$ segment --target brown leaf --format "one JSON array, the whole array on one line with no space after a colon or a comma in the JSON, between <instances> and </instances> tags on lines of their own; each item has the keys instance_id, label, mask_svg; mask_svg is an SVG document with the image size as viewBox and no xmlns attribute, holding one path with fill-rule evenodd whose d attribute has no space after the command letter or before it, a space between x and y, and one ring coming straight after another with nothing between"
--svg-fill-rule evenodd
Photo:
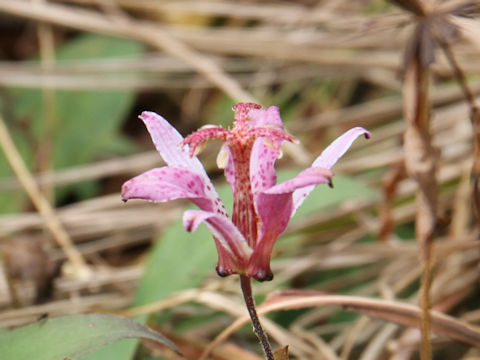
<instances>
[{"instance_id":1,"label":"brown leaf","mask_svg":"<svg viewBox=\"0 0 480 360\"><path fill-rule=\"evenodd\" d=\"M418 16L422 16L425 14L425 10L420 0L392 0L393 4L394 3L401 8L410 12Z\"/></svg>"},{"instance_id":2,"label":"brown leaf","mask_svg":"<svg viewBox=\"0 0 480 360\"><path fill-rule=\"evenodd\" d=\"M289 359L288 352L288 345L284 347L275 351L273 355L275 360L287 360Z\"/></svg>"}]
</instances>

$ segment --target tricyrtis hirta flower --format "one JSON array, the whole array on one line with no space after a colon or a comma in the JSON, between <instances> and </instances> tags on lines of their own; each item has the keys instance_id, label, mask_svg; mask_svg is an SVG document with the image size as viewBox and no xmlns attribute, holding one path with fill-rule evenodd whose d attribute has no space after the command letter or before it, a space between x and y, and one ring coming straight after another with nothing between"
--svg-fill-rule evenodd
<instances>
[{"instance_id":1,"label":"tricyrtis hirta flower","mask_svg":"<svg viewBox=\"0 0 480 360\"><path fill-rule=\"evenodd\" d=\"M184 227L189 231L195 231L201 223L205 223L212 232L218 252L218 275L243 274L261 281L273 279L273 275L270 269L270 260L272 249L277 239L284 231L291 217L317 184L331 184L332 173L331 168L348 149L356 138L363 134L368 138L371 133L360 127L351 129L338 138L306 169L290 180L277 184L274 163L281 153L281 146L284 141L296 141L284 129L277 107L264 108L254 103L241 103L234 106L235 120L231 129L214 126L205 126L184 139L163 117L151 112L144 112L140 117L144 122L158 151L168 166L150 170L126 182L122 188L122 200L137 198L157 202L162 202L180 198L188 198L201 209L185 211L183 219ZM225 176L233 191L234 199L232 218L229 217L222 202L199 160L195 155L202 145L210 139L218 139L224 143L218 157L219 166L225 169Z\"/></svg>"}]
</instances>

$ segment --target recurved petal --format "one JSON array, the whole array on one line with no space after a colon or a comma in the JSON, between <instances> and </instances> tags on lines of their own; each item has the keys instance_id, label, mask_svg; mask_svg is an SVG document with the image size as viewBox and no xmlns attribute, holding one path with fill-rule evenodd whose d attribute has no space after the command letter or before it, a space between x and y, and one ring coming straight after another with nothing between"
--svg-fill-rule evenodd
<instances>
[{"instance_id":1,"label":"recurved petal","mask_svg":"<svg viewBox=\"0 0 480 360\"><path fill-rule=\"evenodd\" d=\"M311 165L317 167L322 167L327 169L331 169L335 164L346 152L357 138L363 134L368 140L371 135L369 131L361 127L356 127L349 130L339 137L332 142L316 159Z\"/></svg>"},{"instance_id":2,"label":"recurved petal","mask_svg":"<svg viewBox=\"0 0 480 360\"><path fill-rule=\"evenodd\" d=\"M222 249L224 251L218 251L219 255L219 272L227 275L233 273L244 273L247 263L252 251L243 235L228 217L212 212L197 210L189 210L184 213L183 220L184 227L187 231L192 232L196 230L200 224L204 222L212 233L218 249Z\"/></svg>"},{"instance_id":3,"label":"recurved petal","mask_svg":"<svg viewBox=\"0 0 480 360\"><path fill-rule=\"evenodd\" d=\"M368 139L372 135L367 130L361 127L356 127L349 130L332 142L316 159L313 163L311 167L318 167L330 170L335 164L346 152L352 144L359 136L363 135ZM293 193L294 209L298 209L305 199L314 189L314 184L297 190Z\"/></svg>"},{"instance_id":4,"label":"recurved petal","mask_svg":"<svg viewBox=\"0 0 480 360\"><path fill-rule=\"evenodd\" d=\"M281 183L270 188L264 191L265 194L281 194L292 193L296 190L309 186L323 184L330 184L333 174L330 170L320 167L310 167L300 173L294 178Z\"/></svg>"},{"instance_id":5,"label":"recurved petal","mask_svg":"<svg viewBox=\"0 0 480 360\"><path fill-rule=\"evenodd\" d=\"M163 202L181 198L188 198L203 210L209 211L213 211L216 207L215 201L207 195L206 188L211 185L205 183L204 179L196 173L181 167L164 167L153 169L135 177L123 184L122 189L122 200L126 201L130 199L142 199L154 202Z\"/></svg>"}]
</instances>

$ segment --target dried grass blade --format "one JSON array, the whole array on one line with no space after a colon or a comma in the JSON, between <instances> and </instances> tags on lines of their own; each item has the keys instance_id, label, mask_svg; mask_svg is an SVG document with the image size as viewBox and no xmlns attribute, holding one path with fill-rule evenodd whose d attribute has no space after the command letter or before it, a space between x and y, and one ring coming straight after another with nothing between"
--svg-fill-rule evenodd
<instances>
[{"instance_id":1,"label":"dried grass blade","mask_svg":"<svg viewBox=\"0 0 480 360\"><path fill-rule=\"evenodd\" d=\"M349 310L365 314L384 320L394 322L403 326L418 327L421 314L420 309L412 305L396 302L353 296L323 294L312 291L302 291L297 290L278 292L268 298L263 304L258 307L258 312L260 316L275 311L297 309L312 307L332 305L339 305L344 307ZM445 336L476 347L480 347L480 328L472 326L454 318L436 311L431 311L430 313L432 320L432 332ZM221 332L208 346L202 356L206 356L211 350L226 339L243 325L249 321L249 316L242 316Z\"/></svg>"},{"instance_id":2,"label":"dried grass blade","mask_svg":"<svg viewBox=\"0 0 480 360\"><path fill-rule=\"evenodd\" d=\"M108 18L96 12L78 7L73 9L64 5L31 4L21 1L0 0L0 12L75 29L138 40L170 53L183 61L204 76L236 101L249 101L258 102L231 77L226 74L215 62L208 57L195 51L183 43L171 36L153 23L142 21L131 21L127 18Z\"/></svg>"}]
</instances>

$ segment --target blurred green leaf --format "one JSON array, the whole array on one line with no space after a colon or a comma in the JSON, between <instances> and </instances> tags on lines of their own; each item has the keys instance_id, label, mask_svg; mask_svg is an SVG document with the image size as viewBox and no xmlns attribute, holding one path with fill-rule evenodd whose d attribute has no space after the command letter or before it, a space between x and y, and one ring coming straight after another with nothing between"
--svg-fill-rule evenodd
<instances>
[{"instance_id":1,"label":"blurred green leaf","mask_svg":"<svg viewBox=\"0 0 480 360\"><path fill-rule=\"evenodd\" d=\"M56 360L67 359L76 360L80 359L93 350L119 340L130 338L145 338L154 340L175 350L175 345L162 335L130 319L104 314L92 314L88 315L76 315L44 320L7 332L0 333L0 353L3 359L16 360L34 359L39 360Z\"/></svg>"},{"instance_id":2,"label":"blurred green leaf","mask_svg":"<svg viewBox=\"0 0 480 360\"><path fill-rule=\"evenodd\" d=\"M53 162L56 169L87 163L101 157L132 151L132 145L119 131L125 117L133 104L134 94L133 90L119 89L114 91L110 90L88 90L74 91L60 90L55 93L55 124L52 136L54 149ZM29 144L21 147L22 153L27 163L32 166L36 145L41 144L45 131L45 124L42 93L40 89L23 89L16 88L8 91L4 99L8 106L3 106L10 129L15 133L17 142ZM144 46L138 42L95 35L82 35L57 49L57 63L64 63L75 60L87 60L92 62L108 58L137 58L144 52ZM62 188L57 192L60 198L68 191L74 190L83 195L92 195L95 188L91 185L86 187L77 186L66 189ZM0 176L11 176L10 168L2 165L0 169ZM3 203L4 198L11 197L11 193L0 193L0 203ZM2 205L0 212L12 211L11 204L7 209ZM32 139L38 144L32 143ZM22 204L17 204L17 208Z\"/></svg>"}]
</instances>

